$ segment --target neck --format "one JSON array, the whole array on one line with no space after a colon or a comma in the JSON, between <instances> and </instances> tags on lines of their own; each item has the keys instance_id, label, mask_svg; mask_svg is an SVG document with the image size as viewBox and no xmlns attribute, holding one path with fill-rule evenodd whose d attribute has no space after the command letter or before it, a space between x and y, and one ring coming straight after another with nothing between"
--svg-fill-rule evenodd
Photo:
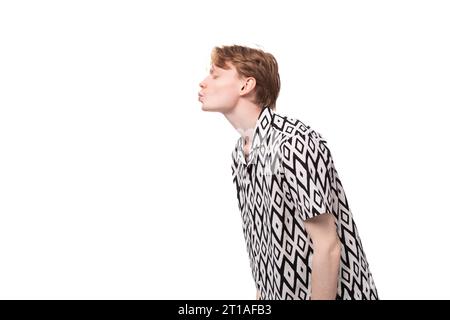
<instances>
[{"instance_id":1,"label":"neck","mask_svg":"<svg viewBox=\"0 0 450 320\"><path fill-rule=\"evenodd\" d=\"M252 103L248 103L244 104L238 105L229 112L223 114L232 125L239 133L244 139L249 144L252 140L254 132L258 117L262 110L262 108Z\"/></svg>"}]
</instances>

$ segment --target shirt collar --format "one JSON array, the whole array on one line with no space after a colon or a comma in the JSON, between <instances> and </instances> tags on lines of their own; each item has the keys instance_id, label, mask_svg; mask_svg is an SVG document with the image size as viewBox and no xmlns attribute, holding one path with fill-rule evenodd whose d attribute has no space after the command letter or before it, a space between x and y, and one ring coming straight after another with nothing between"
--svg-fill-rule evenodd
<instances>
[{"instance_id":1,"label":"shirt collar","mask_svg":"<svg viewBox=\"0 0 450 320\"><path fill-rule=\"evenodd\" d=\"M273 112L269 106L262 107L262 109L257 119L254 131L253 133L252 142L248 159L248 163L252 163L254 156L254 152L262 146L270 130L269 130L271 126L273 118ZM243 147L244 143L244 137L240 136L242 137L238 140L239 154L239 158L245 165L245 159Z\"/></svg>"}]
</instances>

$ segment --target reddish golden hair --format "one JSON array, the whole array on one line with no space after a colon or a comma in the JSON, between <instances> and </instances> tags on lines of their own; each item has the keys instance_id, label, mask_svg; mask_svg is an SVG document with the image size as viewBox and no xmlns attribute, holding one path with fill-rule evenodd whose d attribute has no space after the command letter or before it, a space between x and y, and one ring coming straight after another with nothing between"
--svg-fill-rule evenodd
<instances>
[{"instance_id":1,"label":"reddish golden hair","mask_svg":"<svg viewBox=\"0 0 450 320\"><path fill-rule=\"evenodd\" d=\"M278 97L280 89L280 79L278 71L278 63L273 55L260 49L237 45L214 47L211 53L211 63L214 65L224 69L231 69L226 63L231 63L236 69L240 78L249 77L254 77L256 81L255 92L255 99L254 103L263 107L268 106L274 111L276 107L276 101Z\"/></svg>"}]
</instances>

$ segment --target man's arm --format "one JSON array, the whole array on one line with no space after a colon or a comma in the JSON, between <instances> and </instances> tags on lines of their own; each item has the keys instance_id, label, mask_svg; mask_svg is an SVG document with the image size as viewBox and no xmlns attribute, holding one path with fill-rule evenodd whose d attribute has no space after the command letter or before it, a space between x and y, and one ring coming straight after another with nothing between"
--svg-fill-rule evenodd
<instances>
[{"instance_id":1,"label":"man's arm","mask_svg":"<svg viewBox=\"0 0 450 320\"><path fill-rule=\"evenodd\" d=\"M311 300L323 300L327 299L334 300L337 293L339 268L340 264L340 254L341 244L337 234L336 228L333 215L329 213L325 213L318 216L305 220L304 225L313 243L313 247L314 251L312 261Z\"/></svg>"}]
</instances>

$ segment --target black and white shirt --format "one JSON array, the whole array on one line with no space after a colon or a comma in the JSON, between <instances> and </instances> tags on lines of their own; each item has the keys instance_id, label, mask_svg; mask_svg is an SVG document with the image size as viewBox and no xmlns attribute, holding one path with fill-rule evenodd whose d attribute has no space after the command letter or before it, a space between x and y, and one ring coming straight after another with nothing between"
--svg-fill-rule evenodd
<instances>
[{"instance_id":1,"label":"black and white shirt","mask_svg":"<svg viewBox=\"0 0 450 320\"><path fill-rule=\"evenodd\" d=\"M304 226L304 220L328 212L334 214L337 231L341 242L341 258L336 299L379 300L377 291L345 193L334 164L331 153L323 136L299 120L279 115L266 106L261 111L257 121L248 159L244 156L243 137L239 138L232 153L232 177L236 187L238 203L241 214L243 231L253 277L257 289L261 294L261 299L282 299L309 300L311 292L311 278L313 246Z\"/></svg>"}]
</instances>

